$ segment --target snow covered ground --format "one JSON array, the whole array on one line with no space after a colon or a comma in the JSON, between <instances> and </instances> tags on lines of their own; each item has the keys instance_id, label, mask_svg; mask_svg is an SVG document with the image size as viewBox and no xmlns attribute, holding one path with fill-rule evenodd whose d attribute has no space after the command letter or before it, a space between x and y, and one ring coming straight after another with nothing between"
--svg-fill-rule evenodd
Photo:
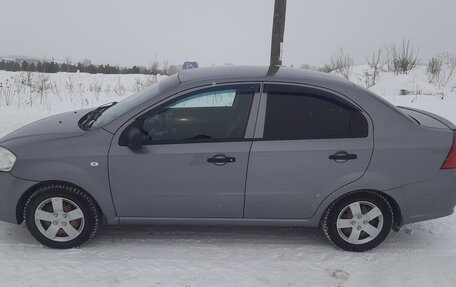
<instances>
[{"instance_id":1,"label":"snow covered ground","mask_svg":"<svg viewBox=\"0 0 456 287\"><path fill-rule=\"evenodd\" d=\"M93 241L82 248L70 250L53 250L43 247L35 241L24 227L0 222L0 286L153 286L327 286L456 286L456 215L445 218L406 226L398 233L392 233L383 245L370 252L359 254L340 251L331 246L319 230L298 228L240 227L175 227L171 226L149 227L105 227ZM0 93L0 137L22 125L48 115L121 99L135 91L138 86L138 80L144 83L155 80L139 75L71 75L63 73L51 75L47 82L53 83L55 91L51 89L30 91L29 87L37 85L24 85L18 93L10 91L11 104L5 108L6 79L20 86L16 81L17 73L0 72L0 82L4 86ZM448 87L440 88L428 83L424 67L420 67L408 75L397 76L383 72L373 90L395 104L420 108L442 115L456 123L456 93ZM362 83L363 65L353 68L352 78L354 82ZM421 95L399 96L400 89L420 91ZM89 87L98 83L97 89ZM74 81L73 88L67 82Z\"/></svg>"},{"instance_id":2,"label":"snow covered ground","mask_svg":"<svg viewBox=\"0 0 456 287\"><path fill-rule=\"evenodd\" d=\"M456 286L456 235L455 216L408 226L399 233L392 233L385 243L371 252L360 254L340 251L331 246L318 230L298 228L194 227L108 227L101 231L95 240L79 249L61 251L44 248L32 238L24 226L0 223L0 286L115 286L208 286L357 286Z\"/></svg>"}]
</instances>

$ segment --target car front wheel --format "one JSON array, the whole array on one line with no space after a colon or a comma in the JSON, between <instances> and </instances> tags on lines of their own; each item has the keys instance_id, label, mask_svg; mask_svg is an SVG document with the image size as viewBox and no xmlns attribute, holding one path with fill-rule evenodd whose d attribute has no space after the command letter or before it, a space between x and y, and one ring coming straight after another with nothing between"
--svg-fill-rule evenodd
<instances>
[{"instance_id":1,"label":"car front wheel","mask_svg":"<svg viewBox=\"0 0 456 287\"><path fill-rule=\"evenodd\" d=\"M84 192L72 186L61 184L49 184L38 189L31 195L26 203L24 211L24 217L27 227L35 238L41 243L49 247L61 249L71 248L79 246L90 240L96 233L99 227L99 211L93 199Z\"/></svg>"},{"instance_id":2,"label":"car front wheel","mask_svg":"<svg viewBox=\"0 0 456 287\"><path fill-rule=\"evenodd\" d=\"M345 196L338 200L330 206L323 217L322 228L328 239L336 246L347 251L363 252L374 248L381 244L387 237L393 225L393 212L389 203L382 195L369 191L361 191Z\"/></svg>"}]
</instances>

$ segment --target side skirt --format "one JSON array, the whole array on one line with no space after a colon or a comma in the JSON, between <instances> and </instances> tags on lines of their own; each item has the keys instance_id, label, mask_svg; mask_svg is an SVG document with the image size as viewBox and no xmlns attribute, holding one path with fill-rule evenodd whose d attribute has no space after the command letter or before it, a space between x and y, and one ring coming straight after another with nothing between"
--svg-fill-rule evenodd
<instances>
[{"instance_id":1,"label":"side skirt","mask_svg":"<svg viewBox=\"0 0 456 287\"><path fill-rule=\"evenodd\" d=\"M232 218L152 218L130 217L119 217L119 225L221 225L244 226L291 226L314 227L318 227L318 223L310 219L254 219Z\"/></svg>"}]
</instances>

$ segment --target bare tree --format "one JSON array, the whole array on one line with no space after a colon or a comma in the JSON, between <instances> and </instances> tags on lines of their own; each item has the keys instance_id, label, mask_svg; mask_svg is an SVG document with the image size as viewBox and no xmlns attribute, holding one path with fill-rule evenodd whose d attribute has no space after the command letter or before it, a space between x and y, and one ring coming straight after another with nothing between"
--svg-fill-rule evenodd
<instances>
[{"instance_id":1,"label":"bare tree","mask_svg":"<svg viewBox=\"0 0 456 287\"><path fill-rule=\"evenodd\" d=\"M120 75L117 75L117 80L116 85L113 90L117 97L118 96L125 96L126 91L126 87L122 84L120 77Z\"/></svg>"},{"instance_id":2,"label":"bare tree","mask_svg":"<svg viewBox=\"0 0 456 287\"><path fill-rule=\"evenodd\" d=\"M443 64L442 58L439 56L435 56L437 57L432 57L429 61L427 67L428 78L430 83L436 83L440 81L440 76L442 72L442 68Z\"/></svg>"},{"instance_id":3,"label":"bare tree","mask_svg":"<svg viewBox=\"0 0 456 287\"><path fill-rule=\"evenodd\" d=\"M447 54L446 60L444 63L446 67L444 76L444 80L443 84L446 86L454 77L456 72L456 56Z\"/></svg>"},{"instance_id":4,"label":"bare tree","mask_svg":"<svg viewBox=\"0 0 456 287\"><path fill-rule=\"evenodd\" d=\"M430 82L435 84L441 88L447 86L448 84L453 78L456 74L456 56L447 53L443 53L445 54L440 54L432 58L428 63L427 69L428 77Z\"/></svg>"},{"instance_id":5,"label":"bare tree","mask_svg":"<svg viewBox=\"0 0 456 287\"><path fill-rule=\"evenodd\" d=\"M397 74L408 74L412 70L419 64L418 51L413 48L410 44L410 40L403 39L402 45L398 47L397 45L393 44L387 49L387 57L386 62L388 71L393 72Z\"/></svg>"},{"instance_id":6,"label":"bare tree","mask_svg":"<svg viewBox=\"0 0 456 287\"><path fill-rule=\"evenodd\" d=\"M365 72L365 83L366 87L370 88L376 84L376 81L380 73L381 69L380 61L382 52L380 48L377 53L373 53L371 57L366 59L368 63L369 67L369 70Z\"/></svg>"},{"instance_id":7,"label":"bare tree","mask_svg":"<svg viewBox=\"0 0 456 287\"><path fill-rule=\"evenodd\" d=\"M42 106L45 102L45 98L47 97L47 91L52 88L51 87L50 79L47 73L38 73L37 72L36 77L34 77L31 83L31 90L36 92L38 95L40 99L40 103ZM30 95L30 106L32 106L33 102L32 93Z\"/></svg>"},{"instance_id":8,"label":"bare tree","mask_svg":"<svg viewBox=\"0 0 456 287\"><path fill-rule=\"evenodd\" d=\"M37 79L37 73L29 71L22 73L21 72L20 79L21 86L25 86L28 87L29 97L29 103L31 107L33 104L33 94L35 86L35 84L33 83L37 82L36 77Z\"/></svg>"},{"instance_id":9,"label":"bare tree","mask_svg":"<svg viewBox=\"0 0 456 287\"><path fill-rule=\"evenodd\" d=\"M348 55L345 54L342 48L340 48L336 53L331 56L329 66L325 66L324 69L331 71L329 72L333 72L333 71L342 75L347 79L349 78L351 69L353 66L353 58Z\"/></svg>"},{"instance_id":10,"label":"bare tree","mask_svg":"<svg viewBox=\"0 0 456 287\"><path fill-rule=\"evenodd\" d=\"M334 70L333 69L329 64L324 64L324 66L320 67L317 68L317 71L325 73L330 73Z\"/></svg>"},{"instance_id":11,"label":"bare tree","mask_svg":"<svg viewBox=\"0 0 456 287\"><path fill-rule=\"evenodd\" d=\"M150 66L151 74L156 75L159 73L160 66L159 62L155 60L156 61L152 62Z\"/></svg>"},{"instance_id":12,"label":"bare tree","mask_svg":"<svg viewBox=\"0 0 456 287\"><path fill-rule=\"evenodd\" d=\"M14 90L12 83L13 82L12 79L7 79L6 78L5 83L0 82L0 105L1 107L4 103L5 106L9 106L12 105L12 97ZM16 91L17 93L17 89L16 87Z\"/></svg>"},{"instance_id":13,"label":"bare tree","mask_svg":"<svg viewBox=\"0 0 456 287\"><path fill-rule=\"evenodd\" d=\"M162 74L164 75L168 75L169 73L169 64L168 60L164 60L162 66Z\"/></svg>"}]
</instances>

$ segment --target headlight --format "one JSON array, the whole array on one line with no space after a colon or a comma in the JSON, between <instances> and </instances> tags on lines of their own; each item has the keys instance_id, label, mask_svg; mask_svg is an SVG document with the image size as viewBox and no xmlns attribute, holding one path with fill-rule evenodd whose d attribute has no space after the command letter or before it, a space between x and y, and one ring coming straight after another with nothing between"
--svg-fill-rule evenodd
<instances>
[{"instance_id":1,"label":"headlight","mask_svg":"<svg viewBox=\"0 0 456 287\"><path fill-rule=\"evenodd\" d=\"M0 147L0 172L7 172L11 171L14 166L16 162L16 157L12 152L7 149L3 147Z\"/></svg>"}]
</instances>

